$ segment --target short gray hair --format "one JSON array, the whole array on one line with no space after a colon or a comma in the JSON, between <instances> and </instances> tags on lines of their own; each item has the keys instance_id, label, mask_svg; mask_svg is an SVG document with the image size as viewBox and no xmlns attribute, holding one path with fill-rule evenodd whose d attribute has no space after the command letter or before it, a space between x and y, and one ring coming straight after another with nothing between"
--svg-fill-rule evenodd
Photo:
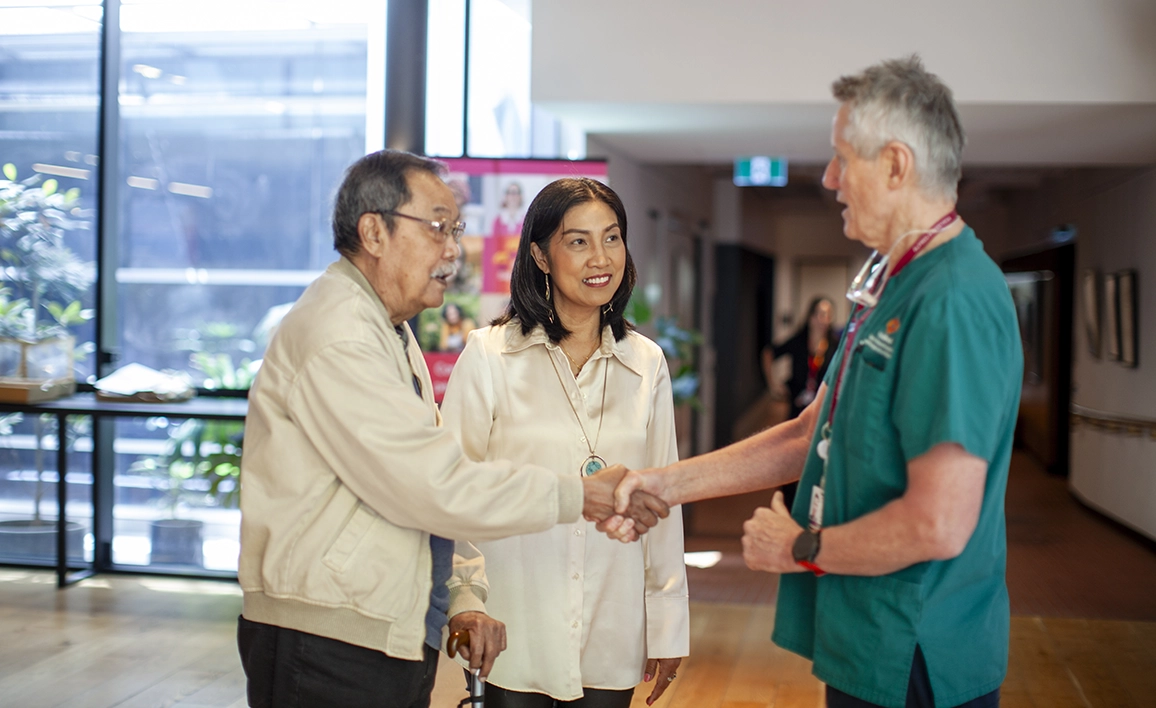
<instances>
[{"instance_id":1,"label":"short gray hair","mask_svg":"<svg viewBox=\"0 0 1156 708\"><path fill-rule=\"evenodd\" d=\"M966 139L950 90L939 78L925 69L918 55L886 61L868 68L859 74L841 77L831 85L834 97L849 107L848 122L843 138L848 141L860 157L872 159L891 141L903 142L912 150L921 188L929 195L947 197L955 201L961 173L962 153Z\"/></svg>"},{"instance_id":2,"label":"short gray hair","mask_svg":"<svg viewBox=\"0 0 1156 708\"><path fill-rule=\"evenodd\" d=\"M416 171L426 171L440 178L444 177L446 169L443 163L403 151L393 150L382 150L364 156L349 167L336 197L332 224L335 250L348 257L356 255L361 247L357 224L362 214L395 210L412 199L408 184L409 173ZM395 227L395 218L389 215L382 215L387 227L392 231Z\"/></svg>"}]
</instances>

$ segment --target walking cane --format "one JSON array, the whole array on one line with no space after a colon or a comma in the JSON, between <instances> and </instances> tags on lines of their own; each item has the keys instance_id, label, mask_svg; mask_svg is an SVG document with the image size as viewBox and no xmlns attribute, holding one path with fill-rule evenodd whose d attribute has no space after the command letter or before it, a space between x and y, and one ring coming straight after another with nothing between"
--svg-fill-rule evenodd
<instances>
[{"instance_id":1,"label":"walking cane","mask_svg":"<svg viewBox=\"0 0 1156 708\"><path fill-rule=\"evenodd\" d=\"M484 695L485 681L479 676L480 669L469 669L468 689L470 695L459 702L459 708L469 705L476 708L484 705ZM447 653L452 658L459 652L459 648L470 646L469 632L465 630L458 630L450 635L447 644Z\"/></svg>"}]
</instances>

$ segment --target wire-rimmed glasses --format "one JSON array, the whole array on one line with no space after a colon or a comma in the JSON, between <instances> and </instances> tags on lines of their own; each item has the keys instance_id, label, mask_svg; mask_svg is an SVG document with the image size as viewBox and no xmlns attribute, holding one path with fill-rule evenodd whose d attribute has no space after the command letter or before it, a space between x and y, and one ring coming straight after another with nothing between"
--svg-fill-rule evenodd
<instances>
[{"instance_id":1,"label":"wire-rimmed glasses","mask_svg":"<svg viewBox=\"0 0 1156 708\"><path fill-rule=\"evenodd\" d=\"M402 213L392 210L383 210L374 212L383 215L390 215L404 218L419 222L431 227L441 235L442 244L447 238L452 238L456 244L460 244L460 240L466 229L466 223L461 221L455 221L447 219L441 220L431 220Z\"/></svg>"}]
</instances>

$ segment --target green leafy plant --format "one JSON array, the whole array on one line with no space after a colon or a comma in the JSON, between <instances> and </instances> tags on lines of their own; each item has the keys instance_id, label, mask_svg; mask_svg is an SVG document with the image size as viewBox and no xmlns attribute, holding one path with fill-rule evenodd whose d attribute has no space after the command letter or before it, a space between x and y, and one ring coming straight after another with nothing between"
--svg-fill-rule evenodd
<instances>
[{"instance_id":1,"label":"green leafy plant","mask_svg":"<svg viewBox=\"0 0 1156 708\"><path fill-rule=\"evenodd\" d=\"M700 382L695 357L697 348L703 341L701 334L695 330L680 328L673 317L661 317L654 323L658 334L655 340L663 350L672 369L671 378L672 394L676 405L688 404L697 410L702 410L703 406L698 396Z\"/></svg>"},{"instance_id":2,"label":"green leafy plant","mask_svg":"<svg viewBox=\"0 0 1156 708\"><path fill-rule=\"evenodd\" d=\"M236 364L233 356L255 351L257 346L253 339L242 334L241 327L233 323L216 321L202 323L194 329L179 331L175 348L189 352L190 367L204 374L199 386L213 390L246 390L251 386L260 362L244 355Z\"/></svg>"},{"instance_id":3,"label":"green leafy plant","mask_svg":"<svg viewBox=\"0 0 1156 708\"><path fill-rule=\"evenodd\" d=\"M232 508L237 506L239 499L239 480L243 433L243 424L239 422L193 419L172 423L163 418L151 418L148 425L166 429L168 436L162 455L137 460L129 469L133 472L161 478L165 483L163 501L171 518L177 518L181 501L186 498L186 482L202 477L210 483L207 493L203 498L203 502Z\"/></svg>"},{"instance_id":4,"label":"green leafy plant","mask_svg":"<svg viewBox=\"0 0 1156 708\"><path fill-rule=\"evenodd\" d=\"M680 327L674 317L659 317L654 321L655 341L662 349L667 359L671 372L672 395L676 406L686 404L698 410L702 410L702 403L698 396L700 382L696 361L697 347L703 343L702 335L695 330ZM626 318L638 327L650 324L653 314L652 308L643 298L635 296L629 301L625 313Z\"/></svg>"},{"instance_id":5,"label":"green leafy plant","mask_svg":"<svg viewBox=\"0 0 1156 708\"><path fill-rule=\"evenodd\" d=\"M165 486L164 503L171 517L176 518L181 500L186 498L187 481L202 479L208 481L208 493L202 498L205 503L235 508L239 502L243 423L192 418L175 425L162 418L152 418L149 424L155 428L165 428L168 435L164 452L158 456L139 460L132 466L135 471L163 478ZM179 343L179 347L190 351L190 365L205 375L201 385L208 390L245 390L251 387L261 362L244 357L235 365L232 355L223 350L253 350L253 340L243 336L240 326L225 322L212 322L201 325L197 330L184 333ZM277 311L281 317L287 310L283 308ZM269 327L273 326L263 321L262 326Z\"/></svg>"},{"instance_id":6,"label":"green leafy plant","mask_svg":"<svg viewBox=\"0 0 1156 708\"><path fill-rule=\"evenodd\" d=\"M0 179L0 263L4 268L4 286L0 317L5 335L35 342L67 334L70 328L90 320L94 310L83 308L80 298L87 294L95 281L95 264L81 259L64 242L65 232L90 228L90 218L79 206L80 190L75 188L60 193L55 179L44 180L39 173L19 182L15 166L8 162L2 169L5 179ZM82 355L92 351L92 342L82 349Z\"/></svg>"},{"instance_id":7,"label":"green leafy plant","mask_svg":"<svg viewBox=\"0 0 1156 708\"><path fill-rule=\"evenodd\" d=\"M192 366L206 375L202 384L204 388L218 390L223 389L246 390L250 388L260 365L260 360L254 361L247 358L242 358L239 364L234 365L231 355L224 353L195 352L189 356Z\"/></svg>"},{"instance_id":8,"label":"green leafy plant","mask_svg":"<svg viewBox=\"0 0 1156 708\"><path fill-rule=\"evenodd\" d=\"M58 182L36 174L19 182L16 166L7 162L0 171L0 265L4 285L0 289L0 336L34 343L68 335L70 329L91 319L94 310L84 308L81 301L95 281L95 263L83 260L64 242L65 232L90 228L91 217L80 208L80 190L75 188L60 193ZM35 422L37 477L34 518L39 522L41 515L43 456L42 439L55 424L55 416L38 416ZM94 342L85 342L73 348L73 361L83 359L95 349ZM77 424L69 422L68 434L73 438L81 432Z\"/></svg>"}]
</instances>

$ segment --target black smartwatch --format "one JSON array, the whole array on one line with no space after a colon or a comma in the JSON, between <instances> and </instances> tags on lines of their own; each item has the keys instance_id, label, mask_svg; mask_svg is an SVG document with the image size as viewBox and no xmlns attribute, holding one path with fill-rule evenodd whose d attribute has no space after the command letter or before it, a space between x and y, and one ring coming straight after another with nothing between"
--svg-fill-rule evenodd
<instances>
[{"instance_id":1,"label":"black smartwatch","mask_svg":"<svg viewBox=\"0 0 1156 708\"><path fill-rule=\"evenodd\" d=\"M821 530L812 532L805 528L794 542L792 549L792 556L797 564L809 570L817 576L821 576L825 574L814 562L820 550L821 545L820 536Z\"/></svg>"}]
</instances>

